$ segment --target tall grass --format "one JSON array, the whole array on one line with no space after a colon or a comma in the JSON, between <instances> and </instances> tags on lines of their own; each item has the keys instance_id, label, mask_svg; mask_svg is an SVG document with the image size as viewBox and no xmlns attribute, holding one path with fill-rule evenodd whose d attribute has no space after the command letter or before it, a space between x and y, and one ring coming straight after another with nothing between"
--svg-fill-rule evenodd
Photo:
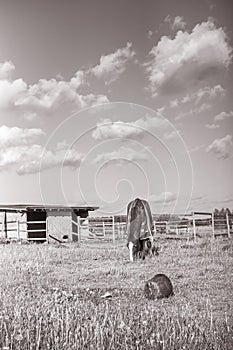
<instances>
[{"instance_id":1,"label":"tall grass","mask_svg":"<svg viewBox=\"0 0 233 350\"><path fill-rule=\"evenodd\" d=\"M79 248L74 245L58 248L57 246L35 245L26 246L10 245L0 246L0 349L114 349L151 349L228 350L232 348L233 340L233 308L231 275L233 258L233 246L228 241L217 240L213 242L184 243L170 242L160 243L161 253L158 257L139 262L129 263L127 249L112 246ZM171 279L174 286L175 297L158 301L148 301L143 294L145 280L160 272L167 274ZM108 290L110 297L103 297Z\"/></svg>"}]
</instances>

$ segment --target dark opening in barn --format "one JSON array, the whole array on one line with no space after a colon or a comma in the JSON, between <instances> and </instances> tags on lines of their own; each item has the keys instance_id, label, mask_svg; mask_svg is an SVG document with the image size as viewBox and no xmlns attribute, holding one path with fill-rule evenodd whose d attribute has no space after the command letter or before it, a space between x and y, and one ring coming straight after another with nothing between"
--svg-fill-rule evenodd
<instances>
[{"instance_id":1,"label":"dark opening in barn","mask_svg":"<svg viewBox=\"0 0 233 350\"><path fill-rule=\"evenodd\" d=\"M28 238L31 239L36 239L37 242L42 243L46 240L46 218L47 216L46 211L27 211L27 224Z\"/></svg>"}]
</instances>

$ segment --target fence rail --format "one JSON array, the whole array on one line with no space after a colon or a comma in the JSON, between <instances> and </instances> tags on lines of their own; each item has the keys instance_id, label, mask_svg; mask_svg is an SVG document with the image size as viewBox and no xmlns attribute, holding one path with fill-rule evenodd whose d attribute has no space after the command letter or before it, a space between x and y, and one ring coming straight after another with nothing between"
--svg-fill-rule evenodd
<instances>
[{"instance_id":1,"label":"fence rail","mask_svg":"<svg viewBox=\"0 0 233 350\"><path fill-rule=\"evenodd\" d=\"M188 239L192 238L196 239L196 237L204 232L211 234L213 238L222 235L226 235L230 238L233 233L233 218L229 217L228 213L223 217L215 217L213 213L201 212L194 212L190 214L179 215L183 218L186 217L185 219L166 221L154 221L154 238L183 238ZM127 234L126 229L126 222L116 222L115 218L111 217L107 220L100 221L99 219L95 221L95 218L88 218L84 219L77 216L77 222L71 219L71 227L75 226L75 233L73 228L70 231L70 240L74 236L78 242L84 242L90 240L103 240L115 242L115 241L125 239ZM21 220L0 221L0 238L28 239L30 241L48 241L49 237L55 238L48 233L48 224L47 219L44 221L19 221ZM37 237L37 233L45 233L43 237ZM36 225L45 225L41 229ZM207 219L203 219L203 215L207 217ZM29 225L35 225L32 229ZM196 217L200 215L202 219ZM34 237L30 236L34 233Z\"/></svg>"}]
</instances>

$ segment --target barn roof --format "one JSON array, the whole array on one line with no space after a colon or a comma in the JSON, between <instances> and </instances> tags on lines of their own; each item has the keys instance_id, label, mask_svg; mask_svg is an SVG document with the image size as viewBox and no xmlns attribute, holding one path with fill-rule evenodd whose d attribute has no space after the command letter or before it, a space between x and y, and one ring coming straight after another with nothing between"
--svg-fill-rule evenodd
<instances>
[{"instance_id":1,"label":"barn roof","mask_svg":"<svg viewBox=\"0 0 233 350\"><path fill-rule=\"evenodd\" d=\"M68 206L60 205L56 205L30 204L10 204L6 205L0 205L0 212L17 212L38 211L87 211L93 211L99 208L100 207L92 206L84 206L66 205Z\"/></svg>"}]
</instances>

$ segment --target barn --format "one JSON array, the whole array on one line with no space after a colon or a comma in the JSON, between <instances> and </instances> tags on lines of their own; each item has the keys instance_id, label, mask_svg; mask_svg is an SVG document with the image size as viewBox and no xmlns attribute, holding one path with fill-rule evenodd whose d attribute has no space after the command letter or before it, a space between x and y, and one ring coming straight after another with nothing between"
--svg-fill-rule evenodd
<instances>
[{"instance_id":1,"label":"barn","mask_svg":"<svg viewBox=\"0 0 233 350\"><path fill-rule=\"evenodd\" d=\"M1 220L0 218L1 230L1 236L5 238L10 238L27 239L31 241L43 242L48 241L48 242L61 241L65 238L70 241L78 241L79 238L78 233L78 226L79 218L84 218L88 217L90 211L98 210L98 207L88 206L72 206L50 205L25 205L21 204L19 205L10 205L0 206Z\"/></svg>"}]
</instances>

